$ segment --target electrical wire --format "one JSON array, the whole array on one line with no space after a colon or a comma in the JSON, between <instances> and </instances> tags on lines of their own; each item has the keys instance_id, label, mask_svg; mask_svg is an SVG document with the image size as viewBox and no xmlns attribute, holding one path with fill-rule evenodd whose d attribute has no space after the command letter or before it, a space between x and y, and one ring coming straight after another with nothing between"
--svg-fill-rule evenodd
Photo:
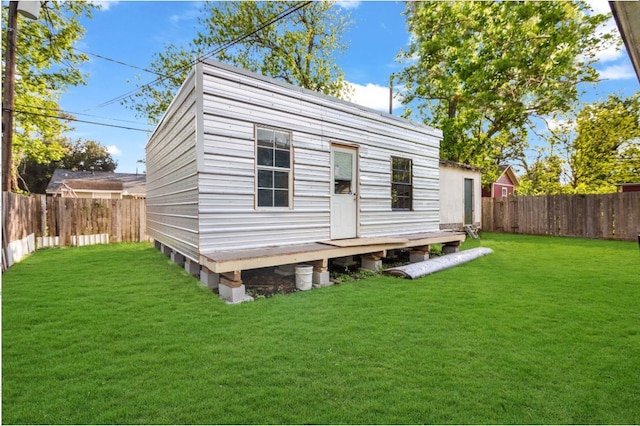
<instances>
[{"instance_id":1,"label":"electrical wire","mask_svg":"<svg viewBox=\"0 0 640 426\"><path fill-rule=\"evenodd\" d=\"M196 64L205 60L253 35L276 22L283 19L304 7L308 6L313 1L300 2L281 12L273 18L252 31L235 39L230 41L222 46L215 49L206 54L201 56L190 62L186 65L177 69L172 75L168 76L163 75L137 88L109 100L95 106L83 110L88 111L101 108L123 100L128 98L145 88L153 86L158 84L164 80L177 77L176 76L181 72L192 67Z\"/></svg>"},{"instance_id":2,"label":"electrical wire","mask_svg":"<svg viewBox=\"0 0 640 426\"><path fill-rule=\"evenodd\" d=\"M167 78L171 78L161 73L134 65L126 63L122 61L106 57L95 53L89 52L77 48L73 48L78 52L83 53L87 55L93 56L101 59L119 64L124 66L143 71L149 73L154 74L160 77Z\"/></svg>"},{"instance_id":3,"label":"electrical wire","mask_svg":"<svg viewBox=\"0 0 640 426\"><path fill-rule=\"evenodd\" d=\"M19 104L15 104L16 107L36 109L48 111L53 111L62 114L68 114L73 116L78 115L97 118L127 123L138 124L143 124L138 121L119 119L109 117L90 114L74 112L70 111L63 110L59 108L55 108L38 106L31 106Z\"/></svg>"},{"instance_id":4,"label":"electrical wire","mask_svg":"<svg viewBox=\"0 0 640 426\"><path fill-rule=\"evenodd\" d=\"M150 130L117 125L106 123L95 122L95 121L82 120L70 117L42 114L26 111L17 109L13 109L15 113L41 117L52 118L69 121L103 126L107 127L123 129L128 130L139 131L148 133ZM7 109L3 109L6 111Z\"/></svg>"}]
</instances>

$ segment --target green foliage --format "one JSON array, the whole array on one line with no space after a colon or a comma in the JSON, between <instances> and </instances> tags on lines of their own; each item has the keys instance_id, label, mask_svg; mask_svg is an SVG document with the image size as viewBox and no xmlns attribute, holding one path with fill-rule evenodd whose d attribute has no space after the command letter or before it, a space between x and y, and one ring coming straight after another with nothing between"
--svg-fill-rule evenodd
<instances>
[{"instance_id":1,"label":"green foliage","mask_svg":"<svg viewBox=\"0 0 640 426\"><path fill-rule=\"evenodd\" d=\"M441 158L478 166L497 175L497 166L501 163L523 158L532 117L568 110L579 99L578 83L597 81L597 72L592 66L596 50L613 42L612 34L596 35L596 27L607 19L606 15L588 14L590 8L583 2L414 2L408 3L406 11L408 25L413 37L407 49L398 55L408 65L397 77L406 87L404 102L416 109L407 111L407 115L416 115L427 123L443 129L444 139L441 145Z\"/></svg>"},{"instance_id":2,"label":"green foliage","mask_svg":"<svg viewBox=\"0 0 640 426\"><path fill-rule=\"evenodd\" d=\"M576 136L570 148L569 164L571 168L572 176L571 185L575 193L592 193L615 192L615 183L640 182L640 92L624 100L615 95L610 95L607 100L587 106L580 111L576 119Z\"/></svg>"},{"instance_id":3,"label":"green foliage","mask_svg":"<svg viewBox=\"0 0 640 426\"><path fill-rule=\"evenodd\" d=\"M640 91L626 99L612 94L605 100L586 105L574 116L567 116L551 133L548 148L541 150L534 164L530 166L524 162L526 172L518 192L524 194L549 194L568 193L581 194L610 193L616 191L616 184L640 181Z\"/></svg>"},{"instance_id":4,"label":"green foliage","mask_svg":"<svg viewBox=\"0 0 640 426\"><path fill-rule=\"evenodd\" d=\"M170 44L165 46L165 50L156 54L149 68L163 75L156 84L143 86L133 99L125 99L125 103L151 122L157 122L167 108L177 89L192 68L194 58L208 57L293 84L308 89L335 96L341 96L347 92L343 73L335 63L335 54L343 52L347 46L340 39L350 23L341 8L337 7L330 1L310 2L279 21L258 31L254 31L286 11L302 3L295 1L261 2L247 1L229 1L225 2L208 2L204 4L199 20L202 28L198 35L187 47ZM234 40L239 40L234 45L229 44Z\"/></svg>"},{"instance_id":5,"label":"green foliage","mask_svg":"<svg viewBox=\"0 0 640 426\"><path fill-rule=\"evenodd\" d=\"M519 195L555 195L567 192L565 187L562 182L563 174L563 160L557 155L553 154L546 156L541 152L538 157L532 165L527 167L525 175L521 177L518 192Z\"/></svg>"},{"instance_id":6,"label":"green foliage","mask_svg":"<svg viewBox=\"0 0 640 426\"><path fill-rule=\"evenodd\" d=\"M483 233L483 239L464 242L463 249L480 245L492 248L495 254L414 281L378 275L364 280L230 307L147 243L40 250L2 274L2 421L7 424L523 424L637 424L640 420L640 329L637 243Z\"/></svg>"},{"instance_id":7,"label":"green foliage","mask_svg":"<svg viewBox=\"0 0 640 426\"><path fill-rule=\"evenodd\" d=\"M44 163L39 162L29 157L23 159L19 167L19 187L22 191L34 193L45 193L46 188L55 170L59 168L71 170L99 171L114 172L117 166L117 161L113 160L106 147L95 141L78 139L74 142L67 139L63 139L59 143L65 153L61 159Z\"/></svg>"},{"instance_id":8,"label":"green foliage","mask_svg":"<svg viewBox=\"0 0 640 426\"><path fill-rule=\"evenodd\" d=\"M42 2L39 20L30 20L18 15L18 32L16 66L15 103L13 151L14 161L14 168L27 157L37 163L43 163L60 160L64 154L64 148L59 142L63 132L70 129L63 120L44 116L58 115L58 103L60 95L71 86L85 84L85 76L80 70L80 65L89 59L86 55L76 52L73 48L74 44L84 36L85 30L80 24L81 17L91 17L95 5L85 2L68 1L64 2ZM7 8L3 7L2 13L3 25L7 19ZM3 36L2 44L3 58L5 55L6 41ZM4 76L4 60L2 64Z\"/></svg>"}]
</instances>

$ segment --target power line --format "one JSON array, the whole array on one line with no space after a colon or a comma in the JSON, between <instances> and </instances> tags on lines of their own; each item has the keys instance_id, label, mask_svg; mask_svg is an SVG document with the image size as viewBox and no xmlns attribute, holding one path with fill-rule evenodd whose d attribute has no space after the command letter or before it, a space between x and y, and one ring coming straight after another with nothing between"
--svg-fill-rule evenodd
<instances>
[{"instance_id":1,"label":"power line","mask_svg":"<svg viewBox=\"0 0 640 426\"><path fill-rule=\"evenodd\" d=\"M184 70L192 67L199 62L201 62L253 35L276 22L285 18L300 9L309 5L313 1L305 1L297 4L279 13L273 18L252 31L231 41L192 61L186 65L177 69L172 75L159 77L135 89L90 108L83 110L88 111L104 107L117 102L121 101L146 88L157 84L166 79L174 78L179 73Z\"/></svg>"},{"instance_id":2,"label":"power line","mask_svg":"<svg viewBox=\"0 0 640 426\"><path fill-rule=\"evenodd\" d=\"M27 111L16 109L12 110L17 113L34 116L38 116L42 117L59 119L64 120L82 123L97 125L114 128L118 128L127 130L131 130L144 132L148 133L150 130L117 125L107 123L103 123L85 120L82 120L74 118L61 116L42 114Z\"/></svg>"},{"instance_id":3,"label":"power line","mask_svg":"<svg viewBox=\"0 0 640 426\"><path fill-rule=\"evenodd\" d=\"M78 115L97 118L127 123L142 124L138 121L119 119L109 117L90 114L68 111L57 108L37 106L32 106L17 104L16 106L18 107L36 109L48 111L52 111L63 114L68 114L73 116Z\"/></svg>"},{"instance_id":4,"label":"power line","mask_svg":"<svg viewBox=\"0 0 640 426\"><path fill-rule=\"evenodd\" d=\"M110 58L94 53L88 52L77 48L73 48L78 52L93 56L101 59L119 64L128 67L140 70L149 73L154 74L160 77L169 78L169 77L161 73L134 65L126 63L122 61Z\"/></svg>"}]
</instances>

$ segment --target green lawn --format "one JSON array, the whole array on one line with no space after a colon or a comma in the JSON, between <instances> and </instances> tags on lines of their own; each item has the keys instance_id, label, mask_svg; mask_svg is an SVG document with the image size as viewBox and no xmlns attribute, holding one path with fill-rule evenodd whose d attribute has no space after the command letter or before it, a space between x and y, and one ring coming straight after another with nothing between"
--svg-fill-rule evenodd
<instances>
[{"instance_id":1,"label":"green lawn","mask_svg":"<svg viewBox=\"0 0 640 426\"><path fill-rule=\"evenodd\" d=\"M325 423L406 424L427 423L624 424L640 422L640 251L636 243L486 234L481 241L466 242L463 249L480 245L493 248L496 254L414 281L383 276L229 307L147 243L40 250L2 275L2 423L135 424Z\"/></svg>"}]
</instances>

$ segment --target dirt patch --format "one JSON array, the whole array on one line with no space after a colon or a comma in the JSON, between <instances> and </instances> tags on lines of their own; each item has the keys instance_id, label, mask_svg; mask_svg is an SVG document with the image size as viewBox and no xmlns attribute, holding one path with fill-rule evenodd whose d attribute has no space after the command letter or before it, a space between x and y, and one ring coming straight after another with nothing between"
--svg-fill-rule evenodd
<instances>
[{"instance_id":1,"label":"dirt patch","mask_svg":"<svg viewBox=\"0 0 640 426\"><path fill-rule=\"evenodd\" d=\"M258 269L243 271L242 279L245 286L247 294L255 298L262 298L271 297L277 294L287 294L298 291L295 285L295 275L283 275L276 273L276 268L262 268Z\"/></svg>"}]
</instances>

